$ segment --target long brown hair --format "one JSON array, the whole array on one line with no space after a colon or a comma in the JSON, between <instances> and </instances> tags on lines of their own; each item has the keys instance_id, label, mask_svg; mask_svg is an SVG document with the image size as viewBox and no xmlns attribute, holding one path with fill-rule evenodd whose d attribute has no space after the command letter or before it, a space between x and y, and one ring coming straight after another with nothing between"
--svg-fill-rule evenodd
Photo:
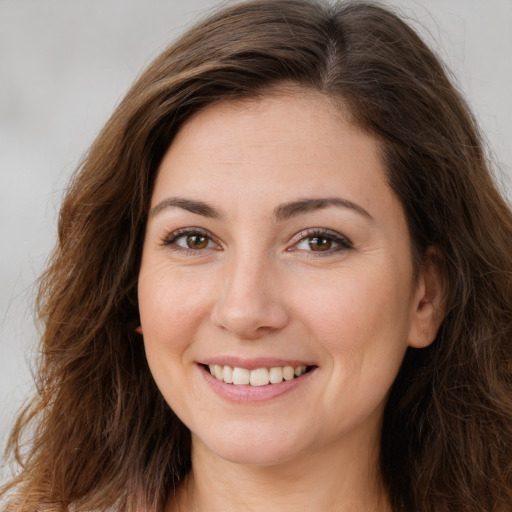
<instances>
[{"instance_id":1,"label":"long brown hair","mask_svg":"<svg viewBox=\"0 0 512 512\"><path fill-rule=\"evenodd\" d=\"M382 435L381 470L395 512L485 512L512 509L512 214L492 181L476 122L435 56L397 15L377 5L364 2L344 2L335 5L305 0L255 0L226 7L195 26L150 65L117 108L74 176L60 213L58 245L40 284L38 311L45 325L37 378L38 395L17 420L9 445L22 467L17 477L4 490L10 497L9 510L106 510L109 506L128 511L161 510L170 487L178 485L190 468L190 434L166 404L151 378L140 338L133 331L138 322L137 281L145 222L156 168L180 126L193 113L216 101L253 97L282 82L291 82L335 98L354 123L379 141L390 185L402 203L409 224L413 259L420 266L429 247L435 247L447 279L446 318L434 343L424 350L409 349L387 404Z\"/></svg>"}]
</instances>

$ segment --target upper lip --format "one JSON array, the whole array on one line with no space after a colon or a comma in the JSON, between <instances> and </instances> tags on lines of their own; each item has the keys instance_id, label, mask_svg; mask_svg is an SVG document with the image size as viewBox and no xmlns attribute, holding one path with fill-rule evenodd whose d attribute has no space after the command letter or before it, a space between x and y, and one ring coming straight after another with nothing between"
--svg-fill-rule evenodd
<instances>
[{"instance_id":1,"label":"upper lip","mask_svg":"<svg viewBox=\"0 0 512 512\"><path fill-rule=\"evenodd\" d=\"M295 359L286 359L269 357L247 358L248 359L235 356L216 356L203 359L205 360L198 361L199 364L225 366L235 367L249 369L249 370L261 368L281 367L290 366L294 367L301 366L315 366L314 363L307 361Z\"/></svg>"}]
</instances>

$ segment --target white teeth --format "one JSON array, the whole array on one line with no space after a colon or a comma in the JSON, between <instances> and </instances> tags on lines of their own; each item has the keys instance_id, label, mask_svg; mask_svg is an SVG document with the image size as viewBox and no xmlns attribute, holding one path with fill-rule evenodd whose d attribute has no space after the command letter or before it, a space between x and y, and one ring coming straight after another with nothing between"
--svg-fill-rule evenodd
<instances>
[{"instance_id":1,"label":"white teeth","mask_svg":"<svg viewBox=\"0 0 512 512\"><path fill-rule=\"evenodd\" d=\"M299 366L295 367L291 366L265 368L261 368L250 370L244 368L216 365L209 365L210 374L217 379L229 384L239 385L264 386L264 385L281 383L283 380L288 381L300 376L306 372L306 366Z\"/></svg>"},{"instance_id":2,"label":"white teeth","mask_svg":"<svg viewBox=\"0 0 512 512\"><path fill-rule=\"evenodd\" d=\"M250 375L250 384L253 386L263 386L269 384L269 371L265 368L255 369L251 370Z\"/></svg>"},{"instance_id":3,"label":"white teeth","mask_svg":"<svg viewBox=\"0 0 512 512\"><path fill-rule=\"evenodd\" d=\"M274 384L282 382L283 378L283 368L279 367L271 367L270 370L269 375L269 379L272 384Z\"/></svg>"},{"instance_id":4,"label":"white teeth","mask_svg":"<svg viewBox=\"0 0 512 512\"><path fill-rule=\"evenodd\" d=\"M292 380L294 377L294 368L291 366L285 366L283 369L283 378L287 381Z\"/></svg>"},{"instance_id":5,"label":"white teeth","mask_svg":"<svg viewBox=\"0 0 512 512\"><path fill-rule=\"evenodd\" d=\"M305 373L306 367L307 366L297 366L299 367L295 367L294 371L294 375L298 377L299 376L304 373Z\"/></svg>"},{"instance_id":6,"label":"white teeth","mask_svg":"<svg viewBox=\"0 0 512 512\"><path fill-rule=\"evenodd\" d=\"M223 370L224 382L229 383L233 383L233 368L229 366L224 366Z\"/></svg>"},{"instance_id":7,"label":"white teeth","mask_svg":"<svg viewBox=\"0 0 512 512\"><path fill-rule=\"evenodd\" d=\"M233 384L238 385L248 385L250 382L250 371L247 369L236 367L233 369L232 380L233 380Z\"/></svg>"}]
</instances>

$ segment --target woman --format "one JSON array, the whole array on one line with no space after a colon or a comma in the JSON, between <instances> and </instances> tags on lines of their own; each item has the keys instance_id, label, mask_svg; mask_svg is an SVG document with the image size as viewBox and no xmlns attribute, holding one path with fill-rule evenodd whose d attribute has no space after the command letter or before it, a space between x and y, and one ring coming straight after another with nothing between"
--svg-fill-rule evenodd
<instances>
[{"instance_id":1,"label":"woman","mask_svg":"<svg viewBox=\"0 0 512 512\"><path fill-rule=\"evenodd\" d=\"M475 122L437 60L409 27L391 12L370 3L344 3L334 6L299 0L253 1L225 8L199 24L156 59L128 93L92 147L76 175L61 210L59 244L40 286L39 307L45 323L37 398L18 420L10 445L15 451L27 427L34 428L29 453L17 457L24 467L11 487L9 510L251 510L506 511L512 506L511 251L512 215L492 182Z\"/></svg>"}]
</instances>

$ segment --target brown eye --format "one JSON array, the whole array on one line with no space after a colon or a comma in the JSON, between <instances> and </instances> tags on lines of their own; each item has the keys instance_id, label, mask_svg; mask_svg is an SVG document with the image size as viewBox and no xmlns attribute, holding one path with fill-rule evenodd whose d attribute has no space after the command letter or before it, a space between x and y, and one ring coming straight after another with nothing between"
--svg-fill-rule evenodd
<instances>
[{"instance_id":1,"label":"brown eye","mask_svg":"<svg viewBox=\"0 0 512 512\"><path fill-rule=\"evenodd\" d=\"M209 238L205 236L200 234L191 234L186 237L186 244L188 248L193 249L203 249L207 247L209 242Z\"/></svg>"},{"instance_id":2,"label":"brown eye","mask_svg":"<svg viewBox=\"0 0 512 512\"><path fill-rule=\"evenodd\" d=\"M319 257L320 253L325 253L326 256L331 255L352 249L353 245L346 237L332 230L320 229L311 229L305 230L297 235L301 237L299 241L290 250L299 250L310 254L311 257L315 252Z\"/></svg>"},{"instance_id":3,"label":"brown eye","mask_svg":"<svg viewBox=\"0 0 512 512\"><path fill-rule=\"evenodd\" d=\"M174 246L178 248L189 250L198 251L217 247L208 234L194 229L194 230L183 231L181 230L167 238L163 243L167 246Z\"/></svg>"},{"instance_id":4,"label":"brown eye","mask_svg":"<svg viewBox=\"0 0 512 512\"><path fill-rule=\"evenodd\" d=\"M331 249L333 245L333 240L327 237L321 236L316 236L308 238L308 244L311 250L316 251L326 251Z\"/></svg>"}]
</instances>

